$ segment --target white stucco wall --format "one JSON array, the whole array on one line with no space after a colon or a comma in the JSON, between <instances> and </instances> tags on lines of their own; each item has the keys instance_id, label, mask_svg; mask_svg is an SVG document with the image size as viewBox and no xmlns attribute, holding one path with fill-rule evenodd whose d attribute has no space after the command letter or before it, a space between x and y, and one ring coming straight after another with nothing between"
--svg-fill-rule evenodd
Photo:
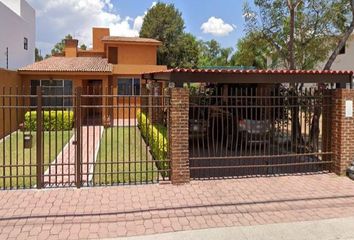
<instances>
[{"instance_id":1,"label":"white stucco wall","mask_svg":"<svg viewBox=\"0 0 354 240\"><path fill-rule=\"evenodd\" d=\"M36 40L35 35L36 31L35 24L35 10L24 0L0 0L0 68L6 68L6 49L8 46L9 52L9 69L15 70L32 63L35 61L35 42ZM28 38L28 50L24 50L24 38Z\"/></svg>"},{"instance_id":2,"label":"white stucco wall","mask_svg":"<svg viewBox=\"0 0 354 240\"><path fill-rule=\"evenodd\" d=\"M351 35L347 42L345 54L338 55L335 61L332 66L332 70L350 70L354 71L354 35Z\"/></svg>"}]
</instances>

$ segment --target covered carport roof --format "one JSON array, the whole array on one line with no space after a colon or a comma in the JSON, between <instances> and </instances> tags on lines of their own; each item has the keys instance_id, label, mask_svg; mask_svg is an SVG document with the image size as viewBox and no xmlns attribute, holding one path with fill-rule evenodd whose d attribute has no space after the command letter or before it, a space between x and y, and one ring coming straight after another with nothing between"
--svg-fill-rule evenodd
<instances>
[{"instance_id":1,"label":"covered carport roof","mask_svg":"<svg viewBox=\"0 0 354 240\"><path fill-rule=\"evenodd\" d=\"M203 82L216 83L332 83L343 84L352 83L353 75L353 71L329 71L325 70L321 71L315 70L248 70L222 69L170 69L168 70L146 73L142 75L143 79L159 81L164 81L173 82L177 85L183 85L183 83Z\"/></svg>"}]
</instances>

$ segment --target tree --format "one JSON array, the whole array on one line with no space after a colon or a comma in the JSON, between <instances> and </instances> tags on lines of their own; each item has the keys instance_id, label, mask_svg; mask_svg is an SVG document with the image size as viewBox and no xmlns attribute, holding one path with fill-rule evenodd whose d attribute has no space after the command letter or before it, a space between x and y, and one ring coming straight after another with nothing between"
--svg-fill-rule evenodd
<instances>
[{"instance_id":1,"label":"tree","mask_svg":"<svg viewBox=\"0 0 354 240\"><path fill-rule=\"evenodd\" d=\"M41 61L43 60L43 56L41 54L39 49L37 48L35 48L35 60L36 62Z\"/></svg>"},{"instance_id":2,"label":"tree","mask_svg":"<svg viewBox=\"0 0 354 240\"><path fill-rule=\"evenodd\" d=\"M349 5L347 1L343 1L343 2L336 5L337 9L338 7L338 12L340 12L344 13L347 11L346 9L350 8L351 16L351 20L350 24L346 27L346 29L342 35L336 47L333 51L326 64L325 65L324 70L330 70L333 63L340 52L340 51L345 45L351 34L353 33L354 29L354 0L349 0ZM340 14L339 18L343 17L341 18L344 23L346 20L344 16ZM342 26L344 25L346 24L342 24Z\"/></svg>"},{"instance_id":3,"label":"tree","mask_svg":"<svg viewBox=\"0 0 354 240\"><path fill-rule=\"evenodd\" d=\"M231 61L230 61L233 50L232 48L222 48L220 44L215 40L211 40L209 41L200 41L199 43L200 47L199 54L199 66L205 67L212 66L227 66L231 65Z\"/></svg>"},{"instance_id":4,"label":"tree","mask_svg":"<svg viewBox=\"0 0 354 240\"><path fill-rule=\"evenodd\" d=\"M340 50L345 44L354 28L354 0L322 0L255 0L254 2L258 11L252 10L247 3L244 7L244 15L246 19L246 30L248 34L259 33L261 37L267 41L268 48L273 52L280 61L280 66L290 69L311 69L327 59L330 52L334 49L334 51L328 60L325 69L329 69ZM293 140L301 145L304 140L301 135L301 125L299 119L299 107L291 107L292 132ZM311 142L317 142L319 135L319 121L321 113L321 108L316 106L314 110L309 138ZM290 85L289 94L293 96L297 96L298 90L302 88L301 84L294 83ZM299 104L297 98L293 98L291 105L298 106ZM347 17L352 12L352 18ZM313 146L315 152L318 146Z\"/></svg>"},{"instance_id":5,"label":"tree","mask_svg":"<svg viewBox=\"0 0 354 240\"><path fill-rule=\"evenodd\" d=\"M184 25L184 21L182 18L182 14L175 8L173 4L158 3L149 10L144 18L143 24L140 33L140 37L152 38L161 41L163 45L159 48L158 53L158 64L166 65L169 67L175 67L179 65L176 56L178 54L178 50L177 46L179 40L183 34L185 26Z\"/></svg>"},{"instance_id":6,"label":"tree","mask_svg":"<svg viewBox=\"0 0 354 240\"><path fill-rule=\"evenodd\" d=\"M261 38L259 33L250 33L244 37L239 40L237 44L237 50L232 57L231 61L233 65L240 66L252 66L258 69L267 69L267 59L271 54L268 47L265 39Z\"/></svg>"},{"instance_id":7,"label":"tree","mask_svg":"<svg viewBox=\"0 0 354 240\"><path fill-rule=\"evenodd\" d=\"M60 42L56 43L54 47L51 51L51 55L55 55L58 54L63 53L65 46L65 40L68 39L73 39L73 37L69 34L65 36Z\"/></svg>"},{"instance_id":8,"label":"tree","mask_svg":"<svg viewBox=\"0 0 354 240\"><path fill-rule=\"evenodd\" d=\"M87 46L85 44L81 44L83 45L80 45L80 49L83 50L87 50Z\"/></svg>"},{"instance_id":9,"label":"tree","mask_svg":"<svg viewBox=\"0 0 354 240\"><path fill-rule=\"evenodd\" d=\"M187 68L194 68L198 67L199 61L199 44L195 37L191 34L187 33L184 33L180 38L177 44L177 49L179 50L178 54L174 55L176 56L176 62L178 65L176 64L176 67Z\"/></svg>"},{"instance_id":10,"label":"tree","mask_svg":"<svg viewBox=\"0 0 354 240\"><path fill-rule=\"evenodd\" d=\"M349 13L349 8L343 6L343 0L254 0L256 10L252 8L247 4L244 5L244 15L246 19L246 30L247 34L254 33L260 33L262 38L266 40L270 50L276 54L280 66L290 69L311 69L316 68L319 63L326 61L329 54L335 46L343 31L347 20L344 16Z\"/></svg>"}]
</instances>

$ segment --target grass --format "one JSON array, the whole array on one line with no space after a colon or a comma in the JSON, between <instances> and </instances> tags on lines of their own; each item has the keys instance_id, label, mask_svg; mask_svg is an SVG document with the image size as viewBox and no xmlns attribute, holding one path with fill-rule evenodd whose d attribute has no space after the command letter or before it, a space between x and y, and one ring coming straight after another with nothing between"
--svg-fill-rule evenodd
<instances>
[{"instance_id":1,"label":"grass","mask_svg":"<svg viewBox=\"0 0 354 240\"><path fill-rule=\"evenodd\" d=\"M106 129L102 137L99 151L95 166L93 180L95 185L105 185L131 183L141 183L157 181L159 177L156 166L154 162L146 162L149 161L153 161L139 130L137 127L115 127Z\"/></svg>"},{"instance_id":2,"label":"grass","mask_svg":"<svg viewBox=\"0 0 354 240\"><path fill-rule=\"evenodd\" d=\"M32 148L28 149L24 149L23 132L17 131L12 133L10 137L0 142L0 188L26 188L33 187L36 183L36 133L32 131ZM43 135L43 161L44 169L43 174L48 168L50 163L53 161L70 139L73 134L72 131L58 131L57 133L53 131L49 132L45 131Z\"/></svg>"}]
</instances>

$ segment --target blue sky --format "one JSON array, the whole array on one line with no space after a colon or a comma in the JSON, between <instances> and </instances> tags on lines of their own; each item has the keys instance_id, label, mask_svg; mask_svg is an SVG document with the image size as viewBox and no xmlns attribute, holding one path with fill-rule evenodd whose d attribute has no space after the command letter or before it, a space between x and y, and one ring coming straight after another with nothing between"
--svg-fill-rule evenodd
<instances>
[{"instance_id":1,"label":"blue sky","mask_svg":"<svg viewBox=\"0 0 354 240\"><path fill-rule=\"evenodd\" d=\"M73 36L81 41L81 43L91 44L91 26L110 27L112 35L130 36L134 36L138 35L145 13L157 1L151 0L45 0L26 0L36 9L37 17L37 46L42 50L42 54L49 52L53 45L70 32ZM186 31L192 33L199 39L206 40L215 39L221 43L223 47L235 47L237 41L243 34L243 23L242 10L243 0L161 0L159 2L172 3L182 12L186 27Z\"/></svg>"}]
</instances>

